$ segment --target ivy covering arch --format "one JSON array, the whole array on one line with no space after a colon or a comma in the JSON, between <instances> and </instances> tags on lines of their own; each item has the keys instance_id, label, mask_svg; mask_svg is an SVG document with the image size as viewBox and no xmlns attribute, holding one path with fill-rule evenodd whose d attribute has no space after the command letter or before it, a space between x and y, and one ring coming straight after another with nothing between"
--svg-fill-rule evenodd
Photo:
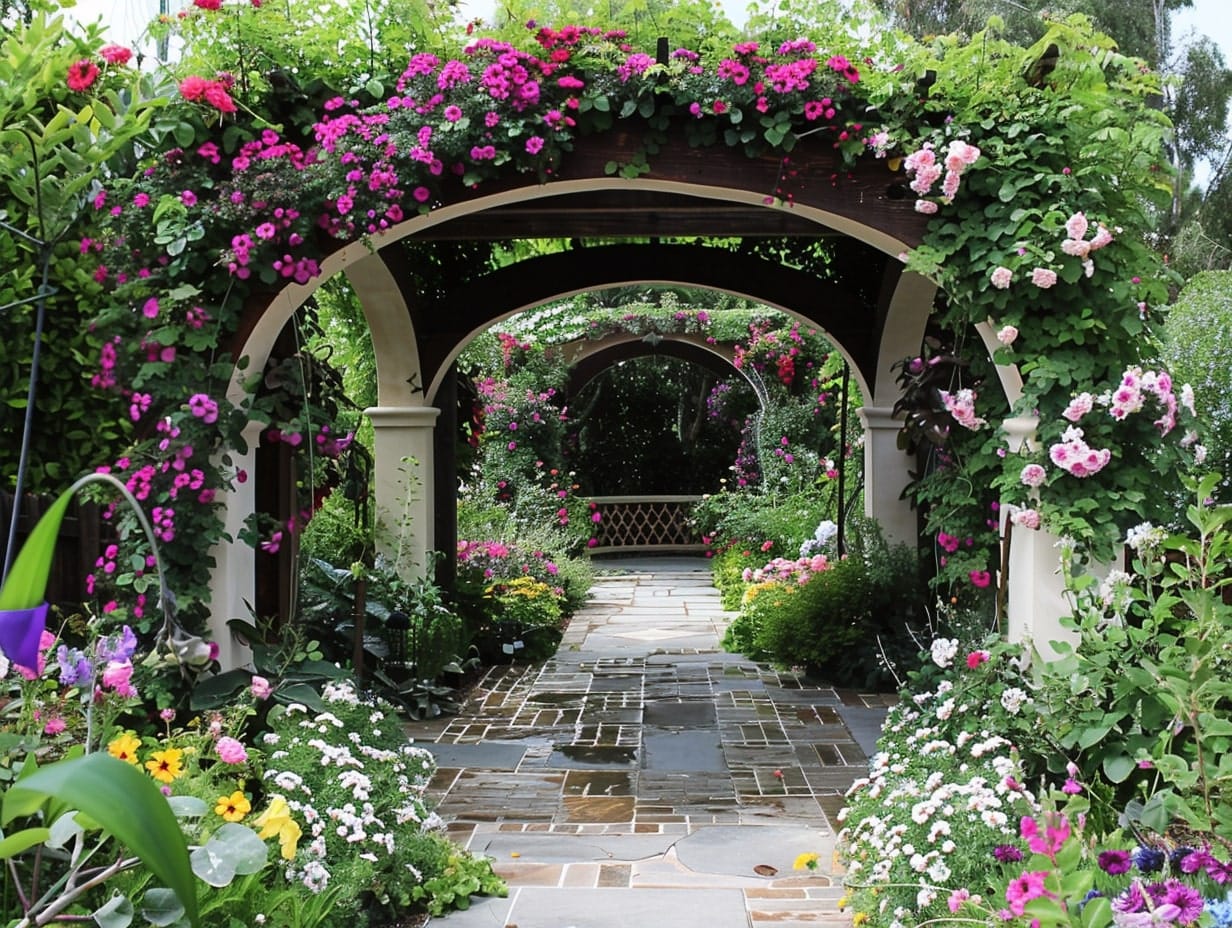
<instances>
[{"instance_id":1,"label":"ivy covering arch","mask_svg":"<svg viewBox=\"0 0 1232 928\"><path fill-rule=\"evenodd\" d=\"M638 154L608 171L628 178L642 174L668 136L681 132L693 146L728 146L754 157L782 157L781 184L765 193L767 209L792 206L791 152L802 137L824 138L848 165L874 158L906 171L917 210L932 217L924 243L901 259L943 288L927 352L903 362L904 410L909 434L931 461L913 489L943 547L964 536L981 541L944 561L943 576L964 584L988 577L996 530L989 503L1013 502L1017 526L1046 526L1106 552L1126 528L1149 516L1153 487L1195 437L1188 428L1192 397L1150 366L1152 327L1174 281L1147 241L1152 214L1167 198L1166 120L1151 104L1158 78L1078 18L1052 23L1042 41L1028 50L1003 43L991 32L921 44L890 30L741 43L717 53L681 48L660 57L632 47L619 31L531 26L519 44L471 36L463 47L416 53L380 103L335 95L312 117L309 137L279 127L302 102L266 95L267 112L250 112L230 74L187 75L160 96L113 50L83 50L47 59L63 69L55 122L94 144L139 136L148 156L134 176L108 176L89 193L93 210L79 250L91 263L93 326L102 344L93 386L124 398L134 427L132 447L107 465L149 505L184 602L207 603L210 561L200 553L223 537L221 491L248 477L229 466L228 453L262 432L313 474L298 510L284 525L249 523L245 535L270 551L312 515L312 487L326 483L351 438L335 431L302 353L253 377L247 404L233 409L222 397L235 361L228 354L244 309L290 282L308 283L340 243L371 239L416 212L429 212L448 192L531 171L548 184L581 135L632 132L643 140ZM1023 386L1012 411L995 385L993 364L1017 366ZM1011 449L996 424L1012 412L1026 418L1032 441ZM106 575L141 597L150 578L114 566ZM231 15L200 1L189 17ZM976 326L997 334L988 353ZM234 11L239 18L268 15L256 7ZM27 30L50 28L41 15Z\"/></svg>"}]
</instances>

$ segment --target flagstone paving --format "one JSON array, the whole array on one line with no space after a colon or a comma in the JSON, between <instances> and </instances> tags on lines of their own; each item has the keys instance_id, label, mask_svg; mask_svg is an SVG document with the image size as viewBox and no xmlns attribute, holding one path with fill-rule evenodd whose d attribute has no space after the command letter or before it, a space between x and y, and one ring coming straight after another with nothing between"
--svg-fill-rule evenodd
<instances>
[{"instance_id":1,"label":"flagstone paving","mask_svg":"<svg viewBox=\"0 0 1232 928\"><path fill-rule=\"evenodd\" d=\"M827 688L721 650L718 643L733 614L724 612L703 559L673 558L599 562L602 571L586 607L573 617L556 656L542 665L491 668L458 716L408 727L417 743L435 752L439 768L430 791L455 840L488 857L510 886L509 898L477 900L471 909L434 920L445 928L616 928L620 926L699 926L729 928L851 924L835 906L843 891L832 859L836 816L850 782L863 775L889 698ZM818 871L793 871L793 860L806 851L820 854Z\"/></svg>"}]
</instances>

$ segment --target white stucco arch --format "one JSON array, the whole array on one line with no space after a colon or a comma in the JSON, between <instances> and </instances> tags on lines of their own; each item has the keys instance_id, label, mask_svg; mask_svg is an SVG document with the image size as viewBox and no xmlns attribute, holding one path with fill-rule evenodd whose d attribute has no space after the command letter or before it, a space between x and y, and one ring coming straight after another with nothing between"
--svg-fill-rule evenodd
<instances>
[{"instance_id":1,"label":"white stucco arch","mask_svg":"<svg viewBox=\"0 0 1232 928\"><path fill-rule=\"evenodd\" d=\"M388 266L377 254L379 249L442 224L501 206L595 191L649 191L771 210L791 209L793 215L847 236L895 259L904 254L910 244L882 230L808 203L766 203L765 191L653 178L584 177L514 187L447 204L410 218L371 238L342 246L321 261L320 276L305 284L288 284L275 294L233 353L245 362L234 369L226 395L236 405L247 400L250 375L265 368L279 333L317 287L336 274L345 273L359 297L373 337L378 381L378 406L367 411L377 431L377 510L391 512L402 493L401 459L411 456L418 459L421 500L412 517L421 528L411 547L413 560L421 565L432 546L431 434L437 411L425 402L440 384L442 366L426 384L408 302ZM918 351L938 287L922 275L906 272L898 276L892 289L881 295L885 320L880 336L876 373L870 381L855 363L850 365L867 403L862 415L866 430L865 457L869 514L881 521L888 538L907 540L914 537L914 517L899 498L907 479L907 460L897 449L898 422L890 409L899 392L892 364ZM223 624L229 617L246 615L246 602L251 596L255 563L252 548L234 541L215 548L213 628L220 641L230 641ZM228 527L236 521L230 514L253 511L252 486L234 490L228 500ZM254 470L256 435L245 453L232 455L238 467ZM242 663L243 650L224 643L223 665ZM583 291L553 293L499 318ZM1001 374L1009 401L1021 394L1021 378L1016 392L1010 391L1017 371ZM765 304L752 280L747 292L725 291ZM649 281L699 288L684 273L679 279ZM633 272L626 280L613 279L610 286L649 282ZM471 337L500 319L495 317L471 333ZM853 361L844 346L835 344L849 362ZM795 317L791 307L776 306Z\"/></svg>"}]
</instances>

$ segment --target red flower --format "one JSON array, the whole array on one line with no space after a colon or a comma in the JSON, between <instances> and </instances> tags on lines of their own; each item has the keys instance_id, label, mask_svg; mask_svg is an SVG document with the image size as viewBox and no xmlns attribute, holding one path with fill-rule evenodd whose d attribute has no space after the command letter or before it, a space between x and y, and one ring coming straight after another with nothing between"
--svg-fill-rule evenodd
<instances>
[{"instance_id":1,"label":"red flower","mask_svg":"<svg viewBox=\"0 0 1232 928\"><path fill-rule=\"evenodd\" d=\"M87 59L82 59L72 64L68 69L66 81L68 88L75 92L81 92L87 90L95 81L99 73L98 67L92 62Z\"/></svg>"},{"instance_id":2,"label":"red flower","mask_svg":"<svg viewBox=\"0 0 1232 928\"><path fill-rule=\"evenodd\" d=\"M207 10L218 10L221 6L221 0L193 0L193 4L199 8Z\"/></svg>"},{"instance_id":3,"label":"red flower","mask_svg":"<svg viewBox=\"0 0 1232 928\"><path fill-rule=\"evenodd\" d=\"M126 47L114 44L110 44L102 47L99 51L99 55L109 64L120 66L127 64L132 57L132 51Z\"/></svg>"},{"instance_id":4,"label":"red flower","mask_svg":"<svg viewBox=\"0 0 1232 928\"><path fill-rule=\"evenodd\" d=\"M988 587L991 581L991 574L987 571L977 570L969 571L969 577L973 585L979 588L984 588Z\"/></svg>"},{"instance_id":5,"label":"red flower","mask_svg":"<svg viewBox=\"0 0 1232 928\"><path fill-rule=\"evenodd\" d=\"M975 670L981 664L989 660L990 656L989 651L977 650L969 653L966 658L966 663L969 669Z\"/></svg>"},{"instance_id":6,"label":"red flower","mask_svg":"<svg viewBox=\"0 0 1232 928\"><path fill-rule=\"evenodd\" d=\"M208 82L204 94L204 98L207 103L224 113L236 113L237 107L225 88L220 82L212 81Z\"/></svg>"},{"instance_id":7,"label":"red flower","mask_svg":"<svg viewBox=\"0 0 1232 928\"><path fill-rule=\"evenodd\" d=\"M198 76L190 76L182 80L179 86L179 90L183 98L188 101L196 101L202 99L208 86L211 82Z\"/></svg>"}]
</instances>

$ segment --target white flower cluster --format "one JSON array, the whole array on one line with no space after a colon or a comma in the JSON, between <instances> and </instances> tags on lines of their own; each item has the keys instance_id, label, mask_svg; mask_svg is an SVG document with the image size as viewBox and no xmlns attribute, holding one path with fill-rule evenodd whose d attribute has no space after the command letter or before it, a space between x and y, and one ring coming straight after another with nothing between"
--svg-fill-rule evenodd
<instances>
[{"instance_id":1,"label":"white flower cluster","mask_svg":"<svg viewBox=\"0 0 1232 928\"><path fill-rule=\"evenodd\" d=\"M933 641L930 648L932 661L939 667L945 669L951 665L957 654L958 644L957 639L938 638Z\"/></svg>"},{"instance_id":2,"label":"white flower cluster","mask_svg":"<svg viewBox=\"0 0 1232 928\"><path fill-rule=\"evenodd\" d=\"M1000 703L1003 708L1012 715L1017 715L1021 710L1024 705L1028 705L1033 701L1029 695L1023 690L1017 687L1008 687L1002 693L1000 697Z\"/></svg>"},{"instance_id":3,"label":"white flower cluster","mask_svg":"<svg viewBox=\"0 0 1232 928\"><path fill-rule=\"evenodd\" d=\"M1020 784L1026 779L1010 742L987 730L953 732L943 718L971 718L984 713L984 707L965 703L947 680L934 692L919 694L892 709L883 727L882 750L871 759L869 776L856 781L847 793L848 804L838 818L845 824L837 839L848 883L855 891L872 923L901 928L947 916L945 884L962 885L988 868L990 848L1016 839L1019 817L1039 811L1035 797ZM958 644L941 639L941 648L934 647L934 660L953 661Z\"/></svg>"},{"instance_id":4,"label":"white flower cluster","mask_svg":"<svg viewBox=\"0 0 1232 928\"><path fill-rule=\"evenodd\" d=\"M406 743L392 733L383 736L379 725L389 718L388 712L359 695L348 682L326 685L322 697L330 711L316 713L301 705L292 706L263 739L265 745L278 748L268 755L270 763L263 777L281 792L303 832L295 858L284 865L285 878L318 893L326 889L344 867L354 881L387 868L398 847L399 836L443 827L440 818L428 812L424 801L427 785L436 768L431 753Z\"/></svg>"}]
</instances>

